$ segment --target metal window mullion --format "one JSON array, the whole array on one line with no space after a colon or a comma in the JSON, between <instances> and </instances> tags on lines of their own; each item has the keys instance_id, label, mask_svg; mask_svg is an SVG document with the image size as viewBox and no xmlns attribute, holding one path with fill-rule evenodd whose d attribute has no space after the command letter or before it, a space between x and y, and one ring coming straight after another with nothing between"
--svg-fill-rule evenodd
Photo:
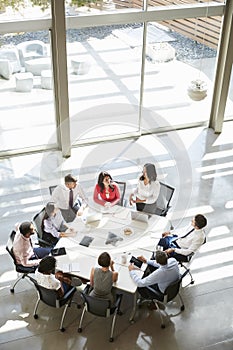
<instances>
[{"instance_id":1,"label":"metal window mullion","mask_svg":"<svg viewBox=\"0 0 233 350\"><path fill-rule=\"evenodd\" d=\"M55 104L55 108L57 128L57 135L59 148L61 149L63 157L69 157L71 153L70 124L69 115L68 81L67 63L66 40L65 6L64 4L64 0L56 1L58 0L51 0L52 23L51 32L51 36L53 68L54 86Z\"/></svg>"}]
</instances>

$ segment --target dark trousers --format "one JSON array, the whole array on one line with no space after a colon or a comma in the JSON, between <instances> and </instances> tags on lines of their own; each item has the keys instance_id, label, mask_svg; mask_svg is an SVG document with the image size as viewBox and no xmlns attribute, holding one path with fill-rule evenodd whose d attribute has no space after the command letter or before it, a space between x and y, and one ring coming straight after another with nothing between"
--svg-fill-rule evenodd
<instances>
[{"instance_id":1,"label":"dark trousers","mask_svg":"<svg viewBox=\"0 0 233 350\"><path fill-rule=\"evenodd\" d=\"M67 223L74 221L74 220L76 217L77 210L73 209L74 208L70 208L68 209L60 209L63 217L64 219Z\"/></svg>"},{"instance_id":2,"label":"dark trousers","mask_svg":"<svg viewBox=\"0 0 233 350\"><path fill-rule=\"evenodd\" d=\"M42 259L44 257L49 255L50 253L52 248L48 247L50 248L38 247L34 247L33 249L35 256L34 258L34 256L29 260L34 259L39 259L37 258Z\"/></svg>"},{"instance_id":3,"label":"dark trousers","mask_svg":"<svg viewBox=\"0 0 233 350\"><path fill-rule=\"evenodd\" d=\"M51 234L46 232L43 232L42 239L48 243L50 245L52 246L50 247L54 247L56 245L59 240L59 238L55 237Z\"/></svg>"},{"instance_id":4,"label":"dark trousers","mask_svg":"<svg viewBox=\"0 0 233 350\"><path fill-rule=\"evenodd\" d=\"M164 250L171 248L180 248L174 239L178 236L166 236L168 237L164 237L159 240L158 245L163 247L163 251ZM169 257L173 257L178 261L182 262L186 262L188 261L186 256L184 255L179 254L175 252L171 252L173 253L169 253Z\"/></svg>"},{"instance_id":5,"label":"dark trousers","mask_svg":"<svg viewBox=\"0 0 233 350\"><path fill-rule=\"evenodd\" d=\"M155 214L156 208L156 203L148 204L140 203L136 203L136 205L137 211L141 211L149 214Z\"/></svg>"},{"instance_id":6,"label":"dark trousers","mask_svg":"<svg viewBox=\"0 0 233 350\"><path fill-rule=\"evenodd\" d=\"M171 248L177 248L178 246L175 242L175 241L178 236L167 236L162 238L161 238L158 243L158 245L163 247L163 251L164 250Z\"/></svg>"}]
</instances>

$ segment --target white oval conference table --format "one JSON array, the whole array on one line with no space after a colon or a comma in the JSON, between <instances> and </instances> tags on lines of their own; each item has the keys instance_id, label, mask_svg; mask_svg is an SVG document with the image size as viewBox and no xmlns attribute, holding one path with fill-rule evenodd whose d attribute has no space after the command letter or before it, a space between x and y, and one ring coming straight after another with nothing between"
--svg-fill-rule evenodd
<instances>
[{"instance_id":1,"label":"white oval conference table","mask_svg":"<svg viewBox=\"0 0 233 350\"><path fill-rule=\"evenodd\" d=\"M132 211L128 208L116 206L106 210L102 207L90 208L86 208L84 214L80 217L78 217L69 225L75 229L75 233L70 233L68 237L62 237L56 246L56 248L64 247L66 251L66 255L57 256L57 267L65 271L71 272L82 278L89 279L92 266L98 266L97 261L98 257L102 252L107 251L115 263L114 266L116 271L118 271L118 280L113 286L118 289L132 294L133 298L133 305L129 320L133 323L136 310L137 292L137 286L130 277L128 267L131 257L142 255L149 259L156 246L161 235L168 227L168 220L163 217ZM146 267L146 263L141 268L137 273L141 276ZM125 228L130 228L132 232L130 235L125 235ZM126 259L122 259L123 254Z\"/></svg>"}]
</instances>

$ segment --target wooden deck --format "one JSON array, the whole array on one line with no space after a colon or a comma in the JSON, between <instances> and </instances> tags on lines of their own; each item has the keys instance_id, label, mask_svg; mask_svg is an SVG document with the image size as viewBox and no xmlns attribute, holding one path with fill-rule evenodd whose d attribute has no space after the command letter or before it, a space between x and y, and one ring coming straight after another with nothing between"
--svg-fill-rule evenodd
<instances>
[{"instance_id":1,"label":"wooden deck","mask_svg":"<svg viewBox=\"0 0 233 350\"><path fill-rule=\"evenodd\" d=\"M209 17L193 18L173 20L158 22L168 28L196 41L212 48L217 49L221 27L222 17L218 16L219 17ZM173 5L190 4L200 3L200 0L177 0L173 1L169 0L149 0L148 5L152 7ZM143 4L143 0L113 0L117 8L142 8ZM223 3L223 0L211 0L214 2ZM209 0L202 0L203 3Z\"/></svg>"}]
</instances>

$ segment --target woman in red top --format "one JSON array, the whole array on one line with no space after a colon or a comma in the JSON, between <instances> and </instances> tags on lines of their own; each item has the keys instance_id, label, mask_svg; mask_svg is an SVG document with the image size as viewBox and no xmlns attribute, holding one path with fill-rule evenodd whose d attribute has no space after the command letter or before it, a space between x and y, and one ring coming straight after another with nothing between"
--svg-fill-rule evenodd
<instances>
[{"instance_id":1,"label":"woman in red top","mask_svg":"<svg viewBox=\"0 0 233 350\"><path fill-rule=\"evenodd\" d=\"M108 207L114 206L116 204L120 201L120 191L118 186L114 181L113 183L112 178L110 174L106 172L101 172L98 178L98 182L95 187L93 198L95 202L103 206Z\"/></svg>"}]
</instances>

